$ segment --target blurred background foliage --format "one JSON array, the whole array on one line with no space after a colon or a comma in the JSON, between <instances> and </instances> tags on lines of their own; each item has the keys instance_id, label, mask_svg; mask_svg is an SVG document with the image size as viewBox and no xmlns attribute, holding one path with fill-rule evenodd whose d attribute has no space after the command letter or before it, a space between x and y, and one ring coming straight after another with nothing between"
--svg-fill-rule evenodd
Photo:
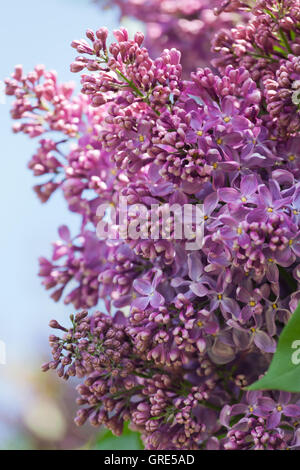
<instances>
[{"instance_id":1,"label":"blurred background foliage","mask_svg":"<svg viewBox=\"0 0 300 470\"><path fill-rule=\"evenodd\" d=\"M133 431L129 429L127 424L124 430L122 436L118 437L114 436L110 431L105 430L99 434L95 444L93 445L93 449L98 450L116 450L114 449L123 450L143 450L143 444L139 433Z\"/></svg>"},{"instance_id":2,"label":"blurred background foliage","mask_svg":"<svg viewBox=\"0 0 300 470\"><path fill-rule=\"evenodd\" d=\"M143 446L139 433L132 431L126 425L122 436L116 437L111 432L104 428L97 430L89 424L79 428L75 425L73 420L76 413L76 380L64 383L53 374L46 374L39 371L38 363L35 367L31 367L27 369L10 369L9 374L5 378L6 383L10 383L14 390L22 390L23 400L18 401L13 412L8 408L0 407L0 418L1 426L5 427L8 432L5 438L0 439L0 449L27 450L61 450L65 449L98 450L142 450Z\"/></svg>"}]
</instances>

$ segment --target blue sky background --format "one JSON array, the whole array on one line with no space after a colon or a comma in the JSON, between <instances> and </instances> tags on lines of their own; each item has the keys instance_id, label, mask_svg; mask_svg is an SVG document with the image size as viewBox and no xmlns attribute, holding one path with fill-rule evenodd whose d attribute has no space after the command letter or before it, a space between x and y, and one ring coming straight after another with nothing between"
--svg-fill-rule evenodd
<instances>
[{"instance_id":1,"label":"blue sky background","mask_svg":"<svg viewBox=\"0 0 300 470\"><path fill-rule=\"evenodd\" d=\"M72 306L67 307L62 304L55 304L41 285L41 279L37 276L39 256L51 254L51 242L57 239L57 227L62 224L67 224L76 233L79 218L69 212L62 197L58 194L46 204L42 205L37 198L31 188L37 181L26 166L36 146L35 142L20 134L14 136L11 131L12 122L9 116L10 99L6 99L6 103L0 105L1 139L1 173L0 194L1 216L0 245L1 262L0 279L0 340L6 341L7 351L7 366L0 366L0 410L7 407L15 408L17 402L21 400L20 390L13 390L9 383L10 371L17 369L24 370L29 367L39 366L41 351L48 352L47 344L49 332L48 323L51 318L63 319L73 311ZM1 3L1 12L0 41L1 47L0 80L4 80L13 70L15 64L22 64L27 73L37 64L45 64L48 69L55 69L61 81L79 80L79 76L70 73L69 65L77 53L70 46L71 40L83 37L87 28L96 29L104 25L113 30L118 26L118 10L108 10L102 11L89 0L15 0Z\"/></svg>"}]
</instances>

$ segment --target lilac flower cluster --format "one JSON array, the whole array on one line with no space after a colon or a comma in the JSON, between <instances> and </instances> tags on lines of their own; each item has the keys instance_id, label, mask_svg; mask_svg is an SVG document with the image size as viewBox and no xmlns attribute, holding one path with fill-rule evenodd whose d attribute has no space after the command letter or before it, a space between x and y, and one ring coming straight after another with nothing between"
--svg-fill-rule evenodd
<instances>
[{"instance_id":1,"label":"lilac flower cluster","mask_svg":"<svg viewBox=\"0 0 300 470\"><path fill-rule=\"evenodd\" d=\"M102 245L93 232L89 231L84 232L74 239L71 239L70 232L66 226L61 226L59 232L61 239L53 244L53 253L51 262L42 256L39 261L40 267L39 276L43 277L43 284L47 290L55 288L51 296L55 301L59 301L67 286L72 281L79 285L65 296L65 304L72 303L75 308L88 308L98 304L100 284L99 281L100 270L99 259L105 259L107 252L107 247ZM61 261L61 264L55 264Z\"/></svg>"},{"instance_id":2,"label":"lilac flower cluster","mask_svg":"<svg viewBox=\"0 0 300 470\"><path fill-rule=\"evenodd\" d=\"M49 336L54 360L43 365L43 370L56 369L59 376L65 379L75 376L85 381L76 387L79 394L77 402L81 407L74 422L81 426L88 419L93 426L105 425L117 435L121 435L124 422L129 420L134 428L141 432L147 449L181 449L185 450L212 449L232 450L297 448L299 444L298 419L300 415L300 400L287 393L274 394L259 392L249 392L241 398L241 388L247 384L246 377L234 366L226 373L206 355L199 353L199 348L191 346L198 344L197 335L190 335L189 341L183 342L178 327L170 331L169 326L177 322L164 307L147 313L137 310L128 320L120 310L112 317L99 312L89 317L85 310L72 317L72 328L66 329L54 320L50 322L50 327L63 331L63 337ZM169 355L149 352L149 337L155 338L159 349L159 343L165 347L171 336L182 356L177 355L175 347ZM255 369L261 361L254 352L239 356L241 370L247 366L247 372L256 373ZM172 307L182 320L193 316L192 304L180 305ZM216 323L206 321L206 333L216 331ZM222 406L224 402L236 404Z\"/></svg>"},{"instance_id":3,"label":"lilac flower cluster","mask_svg":"<svg viewBox=\"0 0 300 470\"><path fill-rule=\"evenodd\" d=\"M179 49L182 53L182 64L185 77L198 66L203 66L207 64L213 56L211 49L211 41L214 35L222 28L226 29L231 27L238 21L246 17L245 11L240 11L235 16L223 11L216 17L214 9L217 11L220 6L220 0L184 0L180 1L174 0L108 0L108 6L117 5L120 11L121 19L133 18L144 23L146 40L146 46L150 51L152 56L158 55L162 50L174 48ZM94 0L97 2L101 4L98 0Z\"/></svg>"},{"instance_id":4,"label":"lilac flower cluster","mask_svg":"<svg viewBox=\"0 0 300 470\"><path fill-rule=\"evenodd\" d=\"M254 80L261 83L267 112L264 119L273 134L279 137L295 136L299 134L300 126L299 103L299 61L300 45L299 34L300 4L299 0L279 1L260 0L251 10L253 17L248 23L239 25L230 31L220 30L213 40L214 51L222 55L212 61L221 70L228 64L236 66L243 65L249 72ZM231 11L237 11L242 6L235 2L225 2L226 8L231 3Z\"/></svg>"},{"instance_id":5,"label":"lilac flower cluster","mask_svg":"<svg viewBox=\"0 0 300 470\"><path fill-rule=\"evenodd\" d=\"M53 320L49 326L63 331L63 337L49 336L54 360L43 366L44 370L54 369L65 379L76 376L83 381L78 388L80 410L75 422L80 425L89 419L94 426L104 424L119 436L126 420L141 433L147 449L269 449L300 448L300 396L274 392L248 393L244 389L267 370L281 332L300 300L300 161L299 140L294 109L297 98L297 47L293 47L293 59L287 48L299 41L298 18L300 11L298 3L284 0L273 15L274 2L259 1L253 11L256 18L227 34L228 44L239 44L239 56L231 45L218 63L219 72L206 67L192 72L188 80L183 80L179 50L165 50L154 60L143 45L143 34L137 33L132 41L123 27L114 33L116 41L107 46L108 31L104 28L86 33L87 40L72 41L79 55L71 65L72 72L82 72L82 94L73 98L69 86L57 84L55 76L40 67L26 77L18 66L12 78L6 80L7 93L16 97L11 116L21 122L14 128L33 137L52 132L64 134L58 141L43 137L29 165L36 176L49 179L35 189L42 201L48 200L54 190L61 189L70 210L80 215L81 232L73 239L65 225L59 228L60 240L54 244L52 260L40 259L40 274L47 289L54 289L52 296L56 301L64 294L65 303L72 302L76 309L86 309L100 304L105 313L88 314L85 310L71 317L72 327L68 330ZM124 215L120 207L121 197L130 205L142 205L160 217L171 203L180 207L204 205L204 234L202 247L194 251L187 248L184 237L179 239L174 236L174 218L168 236L151 237L147 224L141 224L139 237L128 236L99 237L98 223L108 221L114 231ZM252 56L260 24L266 39L257 45L264 53L263 64ZM225 2L223 8L229 10L247 6L240 2ZM129 211L125 216L127 223L134 223L137 217ZM222 32L215 40L215 46L225 40ZM103 203L107 210L99 215L98 209ZM239 42L237 30L247 37ZM293 96L284 98L290 88Z\"/></svg>"}]
</instances>

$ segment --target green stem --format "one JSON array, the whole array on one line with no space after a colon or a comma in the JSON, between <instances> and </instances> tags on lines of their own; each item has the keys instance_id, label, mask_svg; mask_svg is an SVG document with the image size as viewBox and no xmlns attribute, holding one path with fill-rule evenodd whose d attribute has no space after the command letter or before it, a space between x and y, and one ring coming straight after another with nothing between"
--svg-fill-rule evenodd
<instances>
[{"instance_id":1,"label":"green stem","mask_svg":"<svg viewBox=\"0 0 300 470\"><path fill-rule=\"evenodd\" d=\"M248 54L256 58L262 58L274 63L278 62L278 60L268 56L260 54L255 53L251 53L251 52Z\"/></svg>"},{"instance_id":2,"label":"green stem","mask_svg":"<svg viewBox=\"0 0 300 470\"><path fill-rule=\"evenodd\" d=\"M116 73L134 90L137 95L144 99L145 99L145 96L143 94L136 86L132 81L128 80L128 79L120 70L116 69Z\"/></svg>"},{"instance_id":3,"label":"green stem","mask_svg":"<svg viewBox=\"0 0 300 470\"><path fill-rule=\"evenodd\" d=\"M284 46L289 53L292 53L292 50L289 43L285 33L284 32L280 27L279 31L279 35L282 42Z\"/></svg>"}]
</instances>

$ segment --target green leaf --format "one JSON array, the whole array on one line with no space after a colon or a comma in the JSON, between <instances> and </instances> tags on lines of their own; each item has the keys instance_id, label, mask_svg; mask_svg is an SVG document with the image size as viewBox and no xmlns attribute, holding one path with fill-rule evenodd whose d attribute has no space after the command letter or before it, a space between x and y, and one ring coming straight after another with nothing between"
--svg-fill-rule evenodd
<instances>
[{"instance_id":1,"label":"green leaf","mask_svg":"<svg viewBox=\"0 0 300 470\"><path fill-rule=\"evenodd\" d=\"M144 448L139 433L129 430L127 423L124 427L123 435L119 436L115 436L111 431L105 431L100 434L94 447L95 450L141 450Z\"/></svg>"},{"instance_id":2,"label":"green leaf","mask_svg":"<svg viewBox=\"0 0 300 470\"><path fill-rule=\"evenodd\" d=\"M290 392L300 392L300 303L297 308L284 328L279 338L278 345L269 368L264 377L257 381L247 388L249 390L280 390Z\"/></svg>"},{"instance_id":3,"label":"green leaf","mask_svg":"<svg viewBox=\"0 0 300 470\"><path fill-rule=\"evenodd\" d=\"M286 52L282 47L275 45L274 44L273 49L275 52L278 52L282 54L285 54Z\"/></svg>"}]
</instances>

